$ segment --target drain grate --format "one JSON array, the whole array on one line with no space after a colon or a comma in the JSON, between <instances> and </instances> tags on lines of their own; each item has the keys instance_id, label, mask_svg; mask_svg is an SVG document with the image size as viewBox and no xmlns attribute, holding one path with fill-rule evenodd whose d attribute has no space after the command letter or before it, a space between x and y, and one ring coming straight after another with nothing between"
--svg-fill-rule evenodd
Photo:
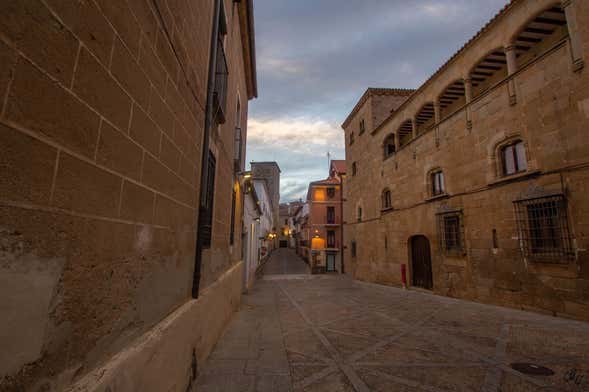
<instances>
[{"instance_id":1,"label":"drain grate","mask_svg":"<svg viewBox=\"0 0 589 392\"><path fill-rule=\"evenodd\" d=\"M539 365L531 363L510 363L511 368L521 373L529 375L548 376L554 375L554 371L552 369Z\"/></svg>"}]
</instances>

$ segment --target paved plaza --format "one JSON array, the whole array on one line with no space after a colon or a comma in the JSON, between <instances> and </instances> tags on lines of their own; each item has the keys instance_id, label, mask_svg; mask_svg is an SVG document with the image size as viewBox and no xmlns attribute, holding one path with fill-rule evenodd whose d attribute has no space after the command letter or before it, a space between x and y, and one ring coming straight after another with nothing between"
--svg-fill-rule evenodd
<instances>
[{"instance_id":1,"label":"paved plaza","mask_svg":"<svg viewBox=\"0 0 589 392\"><path fill-rule=\"evenodd\" d=\"M342 276L290 275L267 275L256 283L250 294L244 296L240 311L235 316L207 362L200 371L196 391L380 391L431 391L503 391L589 391L589 324L432 295L425 293L358 282ZM526 363L551 369L552 375L532 375L519 372L511 368L513 363ZM291 261L295 259L284 250L272 256L288 256Z\"/></svg>"}]
</instances>

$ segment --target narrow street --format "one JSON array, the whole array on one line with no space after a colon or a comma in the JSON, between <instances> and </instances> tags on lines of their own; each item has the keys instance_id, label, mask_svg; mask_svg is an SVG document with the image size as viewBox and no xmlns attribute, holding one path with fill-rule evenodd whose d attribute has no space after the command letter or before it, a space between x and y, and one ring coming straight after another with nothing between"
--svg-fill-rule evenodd
<instances>
[{"instance_id":1,"label":"narrow street","mask_svg":"<svg viewBox=\"0 0 589 392\"><path fill-rule=\"evenodd\" d=\"M234 317L200 374L197 384L197 391L382 391L586 391L589 387L589 324L400 289L353 281L341 275L300 275L297 263L301 263L290 249L275 251L266 268L274 275L265 275L243 299L241 309ZM513 369L512 363L529 363L549 368L555 374L546 376L524 374ZM297 275L275 275L281 271L296 271Z\"/></svg>"},{"instance_id":2,"label":"narrow street","mask_svg":"<svg viewBox=\"0 0 589 392\"><path fill-rule=\"evenodd\" d=\"M266 275L303 274L309 274L309 269L306 263L299 257L296 254L292 249L278 248L272 254L264 266L263 273Z\"/></svg>"}]
</instances>

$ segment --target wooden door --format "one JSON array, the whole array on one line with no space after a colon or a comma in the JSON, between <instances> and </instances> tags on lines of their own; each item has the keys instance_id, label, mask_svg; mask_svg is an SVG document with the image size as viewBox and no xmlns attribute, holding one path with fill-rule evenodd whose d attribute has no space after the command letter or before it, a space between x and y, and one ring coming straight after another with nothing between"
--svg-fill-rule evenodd
<instances>
[{"instance_id":1,"label":"wooden door","mask_svg":"<svg viewBox=\"0 0 589 392\"><path fill-rule=\"evenodd\" d=\"M412 282L413 286L421 287L427 289L433 289L433 282L431 258L430 247L429 240L424 236L419 235L411 238L411 242Z\"/></svg>"}]
</instances>

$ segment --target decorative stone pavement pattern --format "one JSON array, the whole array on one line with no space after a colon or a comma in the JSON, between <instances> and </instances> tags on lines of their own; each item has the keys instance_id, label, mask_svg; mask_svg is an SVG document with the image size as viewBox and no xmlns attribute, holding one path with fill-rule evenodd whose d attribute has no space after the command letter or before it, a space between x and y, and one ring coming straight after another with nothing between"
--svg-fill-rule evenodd
<instances>
[{"instance_id":1,"label":"decorative stone pavement pattern","mask_svg":"<svg viewBox=\"0 0 589 392\"><path fill-rule=\"evenodd\" d=\"M589 324L405 290L353 281L343 276L264 276L244 299L243 305L202 370L196 386L196 391L403 391L476 391L491 392L524 391L589 391ZM509 365L514 362L529 362L548 367L556 373L552 376L528 376L513 370Z\"/></svg>"}]
</instances>

